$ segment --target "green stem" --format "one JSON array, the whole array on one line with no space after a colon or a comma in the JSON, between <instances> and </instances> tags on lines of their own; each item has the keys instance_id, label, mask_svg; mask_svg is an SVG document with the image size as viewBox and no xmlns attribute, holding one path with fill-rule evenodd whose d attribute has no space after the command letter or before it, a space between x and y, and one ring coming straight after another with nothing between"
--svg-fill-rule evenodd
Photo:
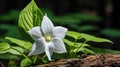
<instances>
[{"instance_id":1,"label":"green stem","mask_svg":"<svg viewBox=\"0 0 120 67\"><path fill-rule=\"evenodd\" d=\"M41 59L43 63L47 63L47 61L43 59L48 55L45 54Z\"/></svg>"},{"instance_id":2,"label":"green stem","mask_svg":"<svg viewBox=\"0 0 120 67\"><path fill-rule=\"evenodd\" d=\"M41 59L43 60L47 55L45 54Z\"/></svg>"},{"instance_id":3,"label":"green stem","mask_svg":"<svg viewBox=\"0 0 120 67\"><path fill-rule=\"evenodd\" d=\"M74 55L75 57L78 51L87 41L84 41L78 48Z\"/></svg>"},{"instance_id":4,"label":"green stem","mask_svg":"<svg viewBox=\"0 0 120 67\"><path fill-rule=\"evenodd\" d=\"M74 52L72 50L70 53L71 58L75 57ZM72 45L76 45L77 41L77 39L76 37L74 44Z\"/></svg>"},{"instance_id":5,"label":"green stem","mask_svg":"<svg viewBox=\"0 0 120 67\"><path fill-rule=\"evenodd\" d=\"M87 41L84 41L80 46L77 51L84 45Z\"/></svg>"},{"instance_id":6,"label":"green stem","mask_svg":"<svg viewBox=\"0 0 120 67\"><path fill-rule=\"evenodd\" d=\"M33 61L33 63L36 63L38 56L39 55L35 55Z\"/></svg>"},{"instance_id":7,"label":"green stem","mask_svg":"<svg viewBox=\"0 0 120 67\"><path fill-rule=\"evenodd\" d=\"M71 52L74 52L70 50L72 49L71 46L69 46L69 57L72 58L73 53ZM73 45L74 45L74 44L73 43Z\"/></svg>"}]
</instances>

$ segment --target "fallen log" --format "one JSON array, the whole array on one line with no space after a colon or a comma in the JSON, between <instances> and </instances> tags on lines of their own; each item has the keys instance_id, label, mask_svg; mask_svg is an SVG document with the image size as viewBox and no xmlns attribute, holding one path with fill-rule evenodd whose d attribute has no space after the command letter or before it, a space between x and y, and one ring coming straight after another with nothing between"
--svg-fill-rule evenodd
<instances>
[{"instance_id":1,"label":"fallen log","mask_svg":"<svg viewBox=\"0 0 120 67\"><path fill-rule=\"evenodd\" d=\"M120 67L120 54L100 54L96 55L87 55L87 56L83 58L79 58L65 59L61 59L57 61L47 63L47 64L38 65L34 66L30 66L33 67Z\"/></svg>"}]
</instances>

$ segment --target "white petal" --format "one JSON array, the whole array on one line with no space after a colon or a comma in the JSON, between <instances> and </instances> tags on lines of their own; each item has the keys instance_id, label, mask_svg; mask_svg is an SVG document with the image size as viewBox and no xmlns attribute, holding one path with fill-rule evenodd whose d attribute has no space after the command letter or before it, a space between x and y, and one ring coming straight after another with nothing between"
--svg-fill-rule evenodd
<instances>
[{"instance_id":1,"label":"white petal","mask_svg":"<svg viewBox=\"0 0 120 67\"><path fill-rule=\"evenodd\" d=\"M53 31L53 35L62 39L64 38L67 32L67 28L62 27L60 26L56 26L58 27L54 27Z\"/></svg>"},{"instance_id":2,"label":"white petal","mask_svg":"<svg viewBox=\"0 0 120 67\"><path fill-rule=\"evenodd\" d=\"M42 37L42 34L40 30L40 27L36 27L32 28L32 29L28 31L31 36L34 40L36 40L41 37Z\"/></svg>"},{"instance_id":3,"label":"white petal","mask_svg":"<svg viewBox=\"0 0 120 67\"><path fill-rule=\"evenodd\" d=\"M41 38L35 41L29 54L28 55L28 56L33 55L40 54L44 52L45 50L45 42L44 38Z\"/></svg>"},{"instance_id":4,"label":"white petal","mask_svg":"<svg viewBox=\"0 0 120 67\"><path fill-rule=\"evenodd\" d=\"M49 60L51 61L51 57L53 53L53 50L54 46L52 42L48 42L48 44L46 41L45 50L46 54Z\"/></svg>"},{"instance_id":5,"label":"white petal","mask_svg":"<svg viewBox=\"0 0 120 67\"><path fill-rule=\"evenodd\" d=\"M43 18L41 25L42 32L45 34L51 33L54 27L52 22L47 16L46 14Z\"/></svg>"},{"instance_id":6,"label":"white petal","mask_svg":"<svg viewBox=\"0 0 120 67\"><path fill-rule=\"evenodd\" d=\"M65 46L63 42L60 38L54 38L53 41L54 45L55 49L54 47L54 52L59 53L63 53L67 52Z\"/></svg>"}]
</instances>

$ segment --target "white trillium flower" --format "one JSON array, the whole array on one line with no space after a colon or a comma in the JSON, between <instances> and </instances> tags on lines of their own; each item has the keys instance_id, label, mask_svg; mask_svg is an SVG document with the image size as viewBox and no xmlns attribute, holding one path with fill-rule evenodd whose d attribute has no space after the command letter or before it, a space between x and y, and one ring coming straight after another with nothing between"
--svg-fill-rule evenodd
<instances>
[{"instance_id":1,"label":"white trillium flower","mask_svg":"<svg viewBox=\"0 0 120 67\"><path fill-rule=\"evenodd\" d=\"M47 16L46 14L43 18L41 25L41 27L37 26L39 27L35 27L30 30L29 33L34 40L35 41L33 45L29 54L27 55L29 56L43 53L44 52L45 52L49 60L51 60L51 56L53 53L54 52L59 53L63 53L67 52L63 41L61 40L65 37L67 30L68 29L60 26L54 27L53 23L51 21Z\"/></svg>"}]
</instances>

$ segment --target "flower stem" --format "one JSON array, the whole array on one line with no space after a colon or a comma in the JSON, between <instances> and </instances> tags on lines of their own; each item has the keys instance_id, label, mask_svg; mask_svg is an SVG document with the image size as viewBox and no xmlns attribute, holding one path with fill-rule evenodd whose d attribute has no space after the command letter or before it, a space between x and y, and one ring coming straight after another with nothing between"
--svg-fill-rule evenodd
<instances>
[{"instance_id":1,"label":"flower stem","mask_svg":"<svg viewBox=\"0 0 120 67\"><path fill-rule=\"evenodd\" d=\"M45 54L41 59L43 63L47 63L47 62L44 58L48 55Z\"/></svg>"},{"instance_id":2,"label":"flower stem","mask_svg":"<svg viewBox=\"0 0 120 67\"><path fill-rule=\"evenodd\" d=\"M76 53L74 55L74 52L72 50L70 53L71 58L74 58ZM77 39L76 37L74 44L72 45L76 45L77 41Z\"/></svg>"},{"instance_id":3,"label":"flower stem","mask_svg":"<svg viewBox=\"0 0 120 67\"><path fill-rule=\"evenodd\" d=\"M74 56L76 56L76 55L78 51L87 41L85 41L78 47L77 51L76 51Z\"/></svg>"},{"instance_id":4,"label":"flower stem","mask_svg":"<svg viewBox=\"0 0 120 67\"><path fill-rule=\"evenodd\" d=\"M36 63L38 55L35 55L33 61L33 63Z\"/></svg>"}]
</instances>

